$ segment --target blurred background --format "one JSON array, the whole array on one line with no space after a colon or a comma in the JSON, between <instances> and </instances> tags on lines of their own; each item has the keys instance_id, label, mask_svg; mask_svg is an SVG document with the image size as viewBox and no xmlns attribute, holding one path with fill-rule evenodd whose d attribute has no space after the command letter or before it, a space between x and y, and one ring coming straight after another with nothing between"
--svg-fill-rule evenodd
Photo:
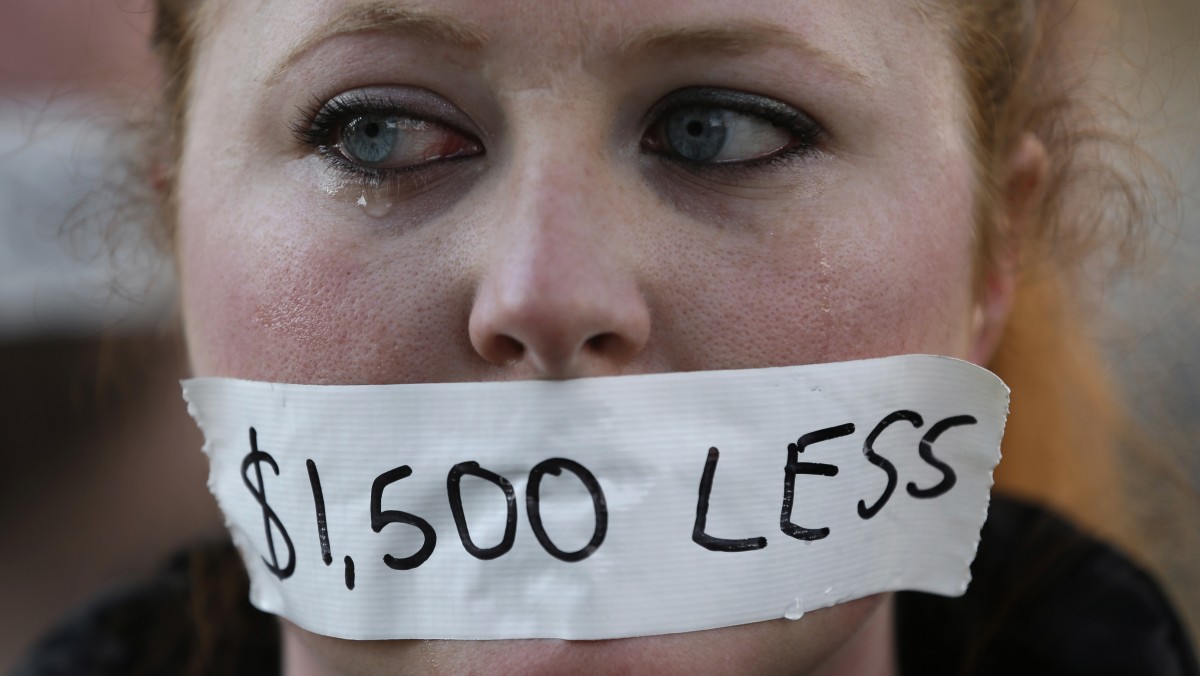
<instances>
[{"instance_id":1,"label":"blurred background","mask_svg":"<svg viewBox=\"0 0 1200 676\"><path fill-rule=\"evenodd\" d=\"M0 540L0 673L7 673L20 654L55 622L91 596L148 573L165 556L194 539L220 532L221 518L205 487L207 464L199 449L202 439L181 402L178 383L186 362L175 326L170 270L145 235L146 210L131 163L139 130L154 104L154 74L147 47L152 21L147 2L0 0Z\"/></svg>"},{"instance_id":2,"label":"blurred background","mask_svg":"<svg viewBox=\"0 0 1200 676\"><path fill-rule=\"evenodd\" d=\"M202 442L179 397L178 379L185 376L186 360L177 331L170 267L145 235L152 212L139 202L144 179L132 172L129 161L155 104L155 76L146 46L152 23L148 0L0 0L0 384L0 538L0 671L5 671L40 634L85 599L143 575L167 554L196 539L220 533L220 516L205 488L207 464L199 449ZM1200 481L1200 142L1200 0L1117 0L1115 14L1102 16L1120 35L1115 55L1105 61L1113 90L1139 121L1138 141L1171 174L1176 191L1166 190L1144 258L1129 275L1104 283L1105 322L1100 330L1114 374L1151 442L1124 453L1134 520L1144 528L1136 556L1164 582L1200 645L1200 535L1195 530Z\"/></svg>"},{"instance_id":3,"label":"blurred background","mask_svg":"<svg viewBox=\"0 0 1200 676\"><path fill-rule=\"evenodd\" d=\"M1103 289L1108 313L1099 330L1119 388L1144 439L1123 451L1126 500L1140 533L1138 558L1165 584L1191 630L1193 646L1200 646L1200 0L1117 0L1117 14L1110 19L1120 39L1110 60L1112 92L1138 123L1134 138L1171 181L1153 197L1156 209L1143 256L1125 275Z\"/></svg>"}]
</instances>

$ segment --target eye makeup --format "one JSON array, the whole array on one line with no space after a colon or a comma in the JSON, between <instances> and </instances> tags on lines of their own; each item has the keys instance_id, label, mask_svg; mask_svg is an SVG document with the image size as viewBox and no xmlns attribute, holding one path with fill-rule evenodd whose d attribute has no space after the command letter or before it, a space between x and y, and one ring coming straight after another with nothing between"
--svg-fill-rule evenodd
<instances>
[{"instance_id":1,"label":"eye makeup","mask_svg":"<svg viewBox=\"0 0 1200 676\"><path fill-rule=\"evenodd\" d=\"M314 99L290 126L296 141L316 154L325 166L326 193L342 193L356 186L356 203L375 217L387 216L393 206L456 174L463 165L487 153L475 125L463 111L436 94L424 88L398 86L365 88L348 91L325 101ZM640 147L645 154L677 166L697 178L710 178L724 186L735 184L755 185L757 179L795 169L795 162L819 154L828 137L822 126L806 113L776 99L732 89L709 87L690 87L669 92L645 113Z\"/></svg>"},{"instance_id":2,"label":"eye makeup","mask_svg":"<svg viewBox=\"0 0 1200 676\"><path fill-rule=\"evenodd\" d=\"M464 114L447 101L425 89L410 87L376 87L349 91L326 101L314 99L309 106L300 109L298 119L290 125L293 136L301 145L316 153L325 166L324 188L329 194L357 193L356 203L372 216L385 217L396 203L425 190L453 172L456 163L483 155L483 147L474 134L463 129L474 127Z\"/></svg>"},{"instance_id":3,"label":"eye makeup","mask_svg":"<svg viewBox=\"0 0 1200 676\"><path fill-rule=\"evenodd\" d=\"M827 135L822 126L807 114L779 100L736 90L707 87L693 87L674 91L655 104L646 115L646 131L641 144L644 149L684 166L695 173L714 172L726 175L766 170L787 165L794 159L807 157L818 152Z\"/></svg>"}]
</instances>

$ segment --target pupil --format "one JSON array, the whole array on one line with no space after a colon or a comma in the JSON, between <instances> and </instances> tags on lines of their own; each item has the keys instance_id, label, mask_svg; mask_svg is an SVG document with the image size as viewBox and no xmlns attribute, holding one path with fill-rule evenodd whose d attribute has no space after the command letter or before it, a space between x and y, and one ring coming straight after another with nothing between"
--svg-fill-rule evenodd
<instances>
[{"instance_id":1,"label":"pupil","mask_svg":"<svg viewBox=\"0 0 1200 676\"><path fill-rule=\"evenodd\" d=\"M401 133L395 122L395 118L387 118L363 116L351 120L344 129L342 136L342 149L351 160L368 164L378 164L387 160L401 140Z\"/></svg>"},{"instance_id":2,"label":"pupil","mask_svg":"<svg viewBox=\"0 0 1200 676\"><path fill-rule=\"evenodd\" d=\"M682 159L695 162L719 161L729 139L731 117L735 114L726 109L713 107L696 107L681 110L668 116L665 121L664 137L671 151Z\"/></svg>"}]
</instances>

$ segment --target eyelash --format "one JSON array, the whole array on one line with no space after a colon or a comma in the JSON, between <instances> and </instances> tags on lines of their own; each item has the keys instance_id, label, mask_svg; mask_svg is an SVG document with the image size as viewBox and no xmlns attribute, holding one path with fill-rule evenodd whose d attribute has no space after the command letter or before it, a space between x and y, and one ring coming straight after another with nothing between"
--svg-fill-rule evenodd
<instances>
[{"instance_id":1,"label":"eyelash","mask_svg":"<svg viewBox=\"0 0 1200 676\"><path fill-rule=\"evenodd\" d=\"M390 98L359 92L353 92L325 101L315 96L307 106L300 108L298 119L289 126L293 135L300 144L316 152L335 170L362 181L365 185L378 186L393 178L416 175L431 168L426 164L417 164L406 167L381 169L364 166L342 155L335 147L335 141L341 128L356 117L372 115L389 115L439 124L477 142L472 136L450 125L445 125L432 120L427 120L425 115L408 109L402 104ZM453 157L440 159L427 164L442 164L462 160L470 157Z\"/></svg>"},{"instance_id":2,"label":"eyelash","mask_svg":"<svg viewBox=\"0 0 1200 676\"><path fill-rule=\"evenodd\" d=\"M810 116L791 106L775 99L736 90L707 87L692 87L674 91L649 110L646 116L647 135L655 128L665 123L668 116L692 108L719 108L767 122L793 135L793 142L786 147L763 157L731 162L699 162L665 152L652 152L690 171L735 178L753 172L788 167L799 161L806 160L819 153L827 135L823 127Z\"/></svg>"},{"instance_id":3,"label":"eyelash","mask_svg":"<svg viewBox=\"0 0 1200 676\"><path fill-rule=\"evenodd\" d=\"M677 90L658 102L647 114L642 145L645 151L681 166L692 172L733 177L776 167L784 168L818 153L826 135L823 127L808 115L775 99L728 89L695 87ZM711 162L695 161L660 150L644 148L651 132L664 124L668 116L696 107L721 109L765 121L791 134L795 140L786 147L763 157L729 162ZM344 156L334 147L341 128L356 117L370 115L389 115L425 121L448 128L483 147L473 136L456 127L433 120L388 97L360 92L352 92L327 101L315 97L307 106L300 108L298 119L289 126L299 144L316 152L335 170L374 186L380 185L391 179L417 175L439 165L473 158L478 155L450 157L400 168L375 168L364 166Z\"/></svg>"}]
</instances>

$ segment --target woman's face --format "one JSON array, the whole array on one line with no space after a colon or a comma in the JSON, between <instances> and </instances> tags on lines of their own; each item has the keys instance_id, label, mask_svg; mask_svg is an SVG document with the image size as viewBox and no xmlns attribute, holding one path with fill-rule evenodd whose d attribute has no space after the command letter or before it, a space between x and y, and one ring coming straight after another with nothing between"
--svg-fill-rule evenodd
<instances>
[{"instance_id":1,"label":"woman's face","mask_svg":"<svg viewBox=\"0 0 1200 676\"><path fill-rule=\"evenodd\" d=\"M973 295L973 178L960 76L947 39L909 0L588 1L403 0L326 2L315 0L210 1L204 6L177 187L178 254L187 332L195 374L300 383L394 383L549 378L790 365L911 353L975 356L980 338ZM393 643L369 646L307 636L298 645L360 664L398 655L421 668L567 671L581 655L604 655L595 666L714 667L809 669L842 644L872 640L887 606L871 599L787 620L689 635L579 645L554 642Z\"/></svg>"}]
</instances>

